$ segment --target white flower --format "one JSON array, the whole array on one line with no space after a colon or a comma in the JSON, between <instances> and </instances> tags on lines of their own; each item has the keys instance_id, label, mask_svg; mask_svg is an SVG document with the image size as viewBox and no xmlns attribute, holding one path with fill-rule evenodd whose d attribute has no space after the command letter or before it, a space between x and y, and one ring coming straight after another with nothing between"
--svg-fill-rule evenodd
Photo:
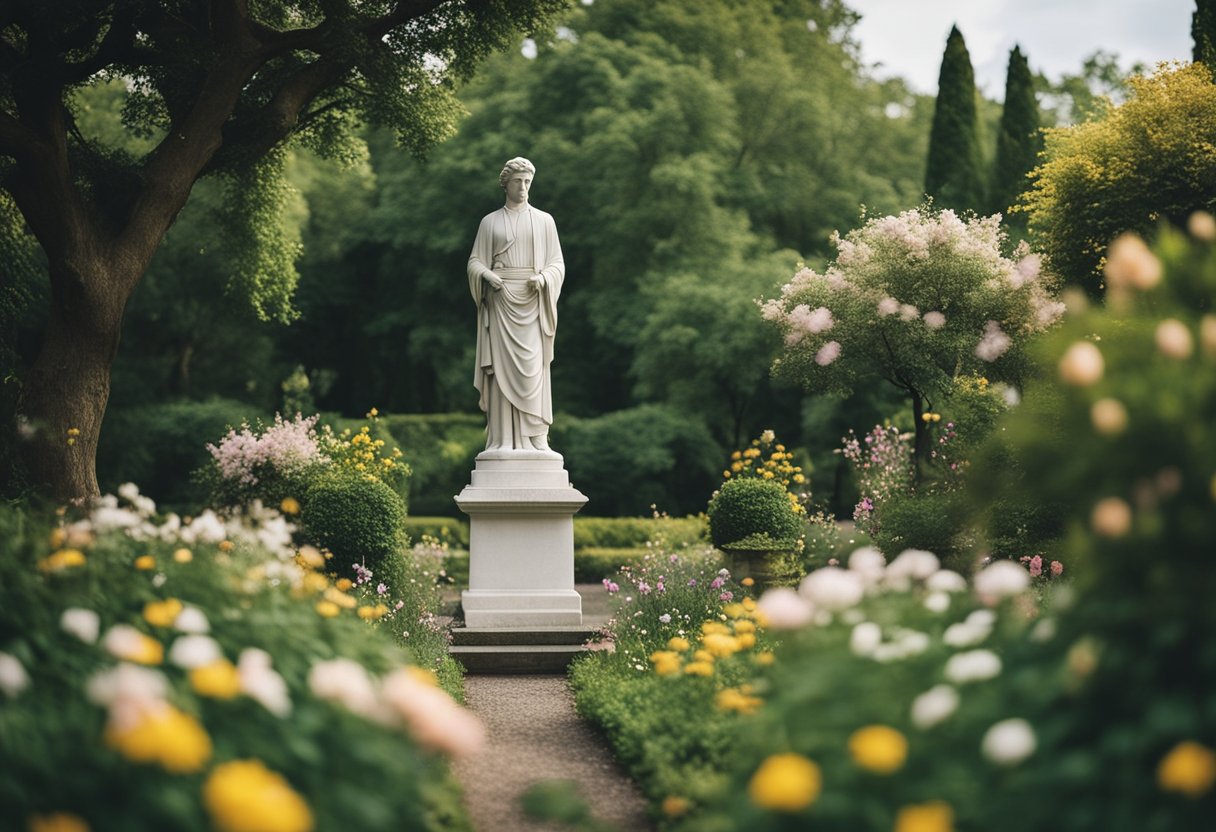
<instances>
[{"instance_id":1,"label":"white flower","mask_svg":"<svg viewBox=\"0 0 1216 832\"><path fill-rule=\"evenodd\" d=\"M990 650L979 649L953 655L947 662L945 668L945 675L950 681L959 684L990 679L1000 674L1002 667L999 657Z\"/></svg>"},{"instance_id":2,"label":"white flower","mask_svg":"<svg viewBox=\"0 0 1216 832\"><path fill-rule=\"evenodd\" d=\"M454 757L467 757L478 751L485 742L485 729L480 720L469 711L457 704L441 689L416 677L409 669L401 668L384 678L382 693L385 704L406 723L412 735L420 745L444 752Z\"/></svg>"},{"instance_id":3,"label":"white flower","mask_svg":"<svg viewBox=\"0 0 1216 832\"><path fill-rule=\"evenodd\" d=\"M168 657L172 663L186 669L191 669L214 663L222 659L223 655L220 645L210 636L196 634L183 636L176 639L170 649Z\"/></svg>"},{"instance_id":4,"label":"white flower","mask_svg":"<svg viewBox=\"0 0 1216 832\"><path fill-rule=\"evenodd\" d=\"M790 587L777 587L764 592L757 605L757 610L763 615L767 628L775 630L785 630L802 628L812 621L814 610L813 606Z\"/></svg>"},{"instance_id":5,"label":"white flower","mask_svg":"<svg viewBox=\"0 0 1216 832\"><path fill-rule=\"evenodd\" d=\"M924 314L923 319L926 327L931 330L937 330L941 328L945 325L946 321L944 314L939 311L931 311Z\"/></svg>"},{"instance_id":6,"label":"white flower","mask_svg":"<svg viewBox=\"0 0 1216 832\"><path fill-rule=\"evenodd\" d=\"M939 592L932 592L925 598L924 603L925 608L932 612L940 614L948 610L951 602L949 594L945 592L937 591Z\"/></svg>"},{"instance_id":7,"label":"white flower","mask_svg":"<svg viewBox=\"0 0 1216 832\"><path fill-rule=\"evenodd\" d=\"M1103 356L1097 346L1087 341L1078 341L1070 346L1059 362L1058 369L1061 379L1068 384L1085 387L1096 383L1104 373L1105 364Z\"/></svg>"},{"instance_id":8,"label":"white flower","mask_svg":"<svg viewBox=\"0 0 1216 832\"><path fill-rule=\"evenodd\" d=\"M1140 289L1150 289L1160 281L1163 272L1161 262L1148 248L1141 237L1132 232L1125 232L1114 240L1108 250L1104 273L1110 286L1118 288L1133 287Z\"/></svg>"},{"instance_id":9,"label":"white flower","mask_svg":"<svg viewBox=\"0 0 1216 832\"><path fill-rule=\"evenodd\" d=\"M205 614L198 607L188 606L179 613L174 622L174 626L179 632L191 634L205 634L209 632L209 623Z\"/></svg>"},{"instance_id":10,"label":"white flower","mask_svg":"<svg viewBox=\"0 0 1216 832\"><path fill-rule=\"evenodd\" d=\"M991 627L976 626L963 621L949 626L943 634L943 642L952 647L967 647L975 645L985 640L991 633Z\"/></svg>"},{"instance_id":11,"label":"white flower","mask_svg":"<svg viewBox=\"0 0 1216 832\"><path fill-rule=\"evenodd\" d=\"M901 304L899 310L901 320L908 322L915 320L921 316L916 306L909 304Z\"/></svg>"},{"instance_id":12,"label":"white flower","mask_svg":"<svg viewBox=\"0 0 1216 832\"><path fill-rule=\"evenodd\" d=\"M881 627L873 622L866 621L856 625L852 631L850 639L850 647L853 653L859 656L870 656L882 641L882 634Z\"/></svg>"},{"instance_id":13,"label":"white flower","mask_svg":"<svg viewBox=\"0 0 1216 832\"><path fill-rule=\"evenodd\" d=\"M93 674L86 683L86 695L90 702L107 708L120 700L129 700L147 702L164 700L168 696L169 686L166 678L161 671L122 661L116 666Z\"/></svg>"},{"instance_id":14,"label":"white flower","mask_svg":"<svg viewBox=\"0 0 1216 832\"><path fill-rule=\"evenodd\" d=\"M861 575L865 584L870 585L880 580L885 572L886 562L885 558L879 550L873 547L862 547L850 554L848 561L848 569Z\"/></svg>"},{"instance_id":15,"label":"white flower","mask_svg":"<svg viewBox=\"0 0 1216 832\"><path fill-rule=\"evenodd\" d=\"M829 611L845 610L854 606L864 597L864 583L861 575L855 572L834 567L823 567L812 572L801 582L798 593L816 606Z\"/></svg>"},{"instance_id":16,"label":"white flower","mask_svg":"<svg viewBox=\"0 0 1216 832\"><path fill-rule=\"evenodd\" d=\"M146 636L134 627L126 624L118 624L111 627L102 639L102 646L112 655L121 659L128 659L143 652Z\"/></svg>"},{"instance_id":17,"label":"white flower","mask_svg":"<svg viewBox=\"0 0 1216 832\"><path fill-rule=\"evenodd\" d=\"M269 711L279 717L285 717L291 712L291 704L286 683L282 677L271 668L271 657L266 651L256 648L247 648L240 653L237 668L242 692L258 702Z\"/></svg>"},{"instance_id":18,"label":"white flower","mask_svg":"<svg viewBox=\"0 0 1216 832\"><path fill-rule=\"evenodd\" d=\"M218 543L224 540L228 534L223 522L211 509L207 509L182 530L181 540L188 543Z\"/></svg>"},{"instance_id":19,"label":"white flower","mask_svg":"<svg viewBox=\"0 0 1216 832\"><path fill-rule=\"evenodd\" d=\"M93 610L73 607L64 610L60 619L60 626L66 632L75 636L85 643L95 643L99 634L100 620L98 614Z\"/></svg>"},{"instance_id":20,"label":"white flower","mask_svg":"<svg viewBox=\"0 0 1216 832\"><path fill-rule=\"evenodd\" d=\"M967 580L959 573L949 570L941 569L928 577L926 581L926 588L933 592L958 592L967 590Z\"/></svg>"},{"instance_id":21,"label":"white flower","mask_svg":"<svg viewBox=\"0 0 1216 832\"><path fill-rule=\"evenodd\" d=\"M372 679L365 668L357 662L343 657L315 663L308 674L308 683L311 691L317 698L340 703L352 712L368 718L375 718L378 708L378 699Z\"/></svg>"},{"instance_id":22,"label":"white flower","mask_svg":"<svg viewBox=\"0 0 1216 832\"><path fill-rule=\"evenodd\" d=\"M1055 637L1058 628L1055 620L1050 618L1043 618L1037 622L1031 631L1030 636L1031 640L1039 643L1043 643L1049 641Z\"/></svg>"},{"instance_id":23,"label":"white flower","mask_svg":"<svg viewBox=\"0 0 1216 832\"><path fill-rule=\"evenodd\" d=\"M1190 357L1194 349L1194 339L1188 327L1179 320L1171 318L1161 322L1155 330L1155 341L1159 351L1167 357L1182 360Z\"/></svg>"},{"instance_id":24,"label":"white flower","mask_svg":"<svg viewBox=\"0 0 1216 832\"><path fill-rule=\"evenodd\" d=\"M833 340L827 342L820 347L814 358L817 365L826 366L831 364L840 356L842 349L841 344L837 341Z\"/></svg>"},{"instance_id":25,"label":"white flower","mask_svg":"<svg viewBox=\"0 0 1216 832\"><path fill-rule=\"evenodd\" d=\"M886 568L885 578L887 583L895 589L903 591L909 589L913 580L925 580L939 570L940 563L937 557L930 552L922 550L908 549L899 554Z\"/></svg>"},{"instance_id":26,"label":"white flower","mask_svg":"<svg viewBox=\"0 0 1216 832\"><path fill-rule=\"evenodd\" d=\"M1010 718L992 725L985 734L981 743L981 750L986 758L997 765L1008 766L1016 765L1034 753L1037 745L1036 737L1032 727L1026 720L1019 718Z\"/></svg>"},{"instance_id":27,"label":"white flower","mask_svg":"<svg viewBox=\"0 0 1216 832\"><path fill-rule=\"evenodd\" d=\"M1020 593L1030 585L1030 576L1026 569L1010 560L998 560L985 568L976 575L973 582L975 590L982 599L989 601Z\"/></svg>"},{"instance_id":28,"label":"white flower","mask_svg":"<svg viewBox=\"0 0 1216 832\"><path fill-rule=\"evenodd\" d=\"M938 724L953 714L958 707L960 699L957 690L950 685L940 684L916 697L911 705L911 719L918 728L928 729Z\"/></svg>"},{"instance_id":29,"label":"white flower","mask_svg":"<svg viewBox=\"0 0 1216 832\"><path fill-rule=\"evenodd\" d=\"M5 652L0 652L0 689L10 698L14 698L28 687L30 683L30 677L21 662L15 657Z\"/></svg>"},{"instance_id":30,"label":"white flower","mask_svg":"<svg viewBox=\"0 0 1216 832\"><path fill-rule=\"evenodd\" d=\"M882 317L887 317L900 311L900 304L896 299L888 296L880 300L877 306L877 312Z\"/></svg>"},{"instance_id":31,"label":"white flower","mask_svg":"<svg viewBox=\"0 0 1216 832\"><path fill-rule=\"evenodd\" d=\"M136 484L132 482L127 482L120 485L117 490L118 496L130 502L134 503L136 499L140 496L140 491Z\"/></svg>"},{"instance_id":32,"label":"white flower","mask_svg":"<svg viewBox=\"0 0 1216 832\"><path fill-rule=\"evenodd\" d=\"M991 362L996 360L1008 350L1012 343L1008 335L1001 330L999 323L993 320L986 321L984 334L975 349L976 356L985 361Z\"/></svg>"}]
</instances>

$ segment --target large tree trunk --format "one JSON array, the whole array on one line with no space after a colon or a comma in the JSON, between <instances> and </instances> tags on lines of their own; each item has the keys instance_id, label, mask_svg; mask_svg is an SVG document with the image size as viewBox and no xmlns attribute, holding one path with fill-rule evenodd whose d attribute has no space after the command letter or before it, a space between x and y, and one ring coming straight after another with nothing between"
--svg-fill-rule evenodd
<instances>
[{"instance_id":1,"label":"large tree trunk","mask_svg":"<svg viewBox=\"0 0 1216 832\"><path fill-rule=\"evenodd\" d=\"M118 347L123 313L129 294L124 287L133 283L105 274L110 266L97 254L71 265L52 264L52 293L50 317L39 354L25 380L17 410L35 431L23 449L32 484L60 502L75 501L97 495L96 456L99 435L110 391L111 369Z\"/></svg>"},{"instance_id":2,"label":"large tree trunk","mask_svg":"<svg viewBox=\"0 0 1216 832\"><path fill-rule=\"evenodd\" d=\"M919 392L912 391L911 395L915 427L914 432L913 475L915 483L919 483L924 475L930 459L931 439L927 423L923 418L925 413L923 399Z\"/></svg>"}]
</instances>

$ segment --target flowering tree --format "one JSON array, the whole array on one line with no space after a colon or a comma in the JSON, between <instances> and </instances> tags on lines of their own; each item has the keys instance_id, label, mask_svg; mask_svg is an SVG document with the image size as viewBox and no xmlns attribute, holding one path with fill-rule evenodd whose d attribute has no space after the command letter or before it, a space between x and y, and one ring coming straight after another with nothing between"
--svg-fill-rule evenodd
<instances>
[{"instance_id":1,"label":"flowering tree","mask_svg":"<svg viewBox=\"0 0 1216 832\"><path fill-rule=\"evenodd\" d=\"M861 229L831 239L839 253L822 274L804 267L781 289L781 296L761 302L762 316L780 328L785 337L785 350L773 366L776 375L802 383L808 390L846 394L868 379L883 379L907 394L916 424L914 457L919 466L927 462L932 448L924 416L932 412L934 399L948 395L956 375L972 373L1017 384L1026 369L1022 346L1027 336L1050 327L1063 313L1063 305L1053 298L1050 282L1040 274L1040 258L1021 245L1010 260L1001 254L1004 237L998 215L964 220L950 210L937 211L927 205L898 215L871 219Z\"/></svg>"}]
</instances>

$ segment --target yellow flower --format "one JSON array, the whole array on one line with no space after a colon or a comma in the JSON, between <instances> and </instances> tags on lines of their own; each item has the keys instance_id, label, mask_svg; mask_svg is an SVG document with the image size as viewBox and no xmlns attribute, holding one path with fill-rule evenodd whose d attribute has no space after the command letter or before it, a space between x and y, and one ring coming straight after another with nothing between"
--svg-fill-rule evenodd
<instances>
[{"instance_id":1,"label":"yellow flower","mask_svg":"<svg viewBox=\"0 0 1216 832\"><path fill-rule=\"evenodd\" d=\"M353 586L353 582L348 578L339 578L335 583L335 587L339 590L345 592L350 590Z\"/></svg>"},{"instance_id":2,"label":"yellow flower","mask_svg":"<svg viewBox=\"0 0 1216 832\"><path fill-rule=\"evenodd\" d=\"M66 444L69 446L74 446L76 442L77 441L75 437L71 437L66 440Z\"/></svg>"},{"instance_id":3,"label":"yellow flower","mask_svg":"<svg viewBox=\"0 0 1216 832\"><path fill-rule=\"evenodd\" d=\"M227 540L222 540L218 545L219 551L226 553L233 551L234 545L231 541Z\"/></svg>"},{"instance_id":4,"label":"yellow flower","mask_svg":"<svg viewBox=\"0 0 1216 832\"><path fill-rule=\"evenodd\" d=\"M699 649L694 652L694 660L700 662L711 664L715 661L714 655L707 650L703 649Z\"/></svg>"},{"instance_id":5,"label":"yellow flower","mask_svg":"<svg viewBox=\"0 0 1216 832\"><path fill-rule=\"evenodd\" d=\"M715 705L719 710L728 711L734 711L744 715L754 714L763 705L763 700L748 693L744 688L727 688L718 692L715 698Z\"/></svg>"},{"instance_id":6,"label":"yellow flower","mask_svg":"<svg viewBox=\"0 0 1216 832\"><path fill-rule=\"evenodd\" d=\"M679 653L671 651L656 651L649 656L650 660L654 665L656 674L662 676L668 676L678 674L681 668L681 662Z\"/></svg>"},{"instance_id":7,"label":"yellow flower","mask_svg":"<svg viewBox=\"0 0 1216 832\"><path fill-rule=\"evenodd\" d=\"M222 832L310 832L314 827L314 821L308 804L281 775L266 768L259 759L232 761L219 765L211 772L203 786L204 804L216 828Z\"/></svg>"},{"instance_id":8,"label":"yellow flower","mask_svg":"<svg viewBox=\"0 0 1216 832\"><path fill-rule=\"evenodd\" d=\"M749 632L740 634L735 638L740 650L748 650L755 646L756 642L756 637L753 633Z\"/></svg>"},{"instance_id":9,"label":"yellow flower","mask_svg":"<svg viewBox=\"0 0 1216 832\"><path fill-rule=\"evenodd\" d=\"M221 659L209 664L192 669L189 674L191 685L199 695L220 699L233 699L241 692L240 678L236 667L226 659Z\"/></svg>"},{"instance_id":10,"label":"yellow flower","mask_svg":"<svg viewBox=\"0 0 1216 832\"><path fill-rule=\"evenodd\" d=\"M733 625L736 635L742 634L753 633L756 631L756 626L752 621L746 620L736 620Z\"/></svg>"},{"instance_id":11,"label":"yellow flower","mask_svg":"<svg viewBox=\"0 0 1216 832\"><path fill-rule=\"evenodd\" d=\"M376 418L379 412L377 408L372 407L365 417L369 418Z\"/></svg>"},{"instance_id":12,"label":"yellow flower","mask_svg":"<svg viewBox=\"0 0 1216 832\"><path fill-rule=\"evenodd\" d=\"M85 555L78 549L59 549L39 562L38 566L39 570L47 574L62 571L69 568L85 565L86 561Z\"/></svg>"},{"instance_id":13,"label":"yellow flower","mask_svg":"<svg viewBox=\"0 0 1216 832\"><path fill-rule=\"evenodd\" d=\"M163 709L145 715L143 719L132 727L120 730L112 724L107 726L105 733L106 744L132 761L142 763L157 763L172 773L185 774L200 771L212 756L212 745L209 737L197 720L167 704Z\"/></svg>"},{"instance_id":14,"label":"yellow flower","mask_svg":"<svg viewBox=\"0 0 1216 832\"><path fill-rule=\"evenodd\" d=\"M180 548L174 551L173 556L174 560L178 563L186 563L191 562L193 558L193 554L191 550L186 548Z\"/></svg>"},{"instance_id":15,"label":"yellow flower","mask_svg":"<svg viewBox=\"0 0 1216 832\"><path fill-rule=\"evenodd\" d=\"M299 501L292 497L285 497L280 504L280 511L285 514L291 515L295 515L299 513L301 509Z\"/></svg>"},{"instance_id":16,"label":"yellow flower","mask_svg":"<svg viewBox=\"0 0 1216 832\"><path fill-rule=\"evenodd\" d=\"M707 635L712 634L722 634L727 635L731 632L725 624L714 621L707 621L702 624L702 633Z\"/></svg>"},{"instance_id":17,"label":"yellow flower","mask_svg":"<svg viewBox=\"0 0 1216 832\"><path fill-rule=\"evenodd\" d=\"M357 606L357 602L355 598L346 594L338 589L330 588L325 591L324 596L326 600L333 603L339 607L346 609L352 609Z\"/></svg>"},{"instance_id":18,"label":"yellow flower","mask_svg":"<svg viewBox=\"0 0 1216 832\"><path fill-rule=\"evenodd\" d=\"M819 796L822 785L822 775L819 766L800 754L790 752L770 756L760 766L750 780L748 787L748 794L753 803L762 808L785 812L798 812L810 806Z\"/></svg>"},{"instance_id":19,"label":"yellow flower","mask_svg":"<svg viewBox=\"0 0 1216 832\"><path fill-rule=\"evenodd\" d=\"M746 587L750 587L754 585L755 581L752 577L748 576L749 577L745 577L741 580L741 584Z\"/></svg>"},{"instance_id":20,"label":"yellow flower","mask_svg":"<svg viewBox=\"0 0 1216 832\"><path fill-rule=\"evenodd\" d=\"M684 673L690 675L713 676L713 664L703 661L694 661L684 666Z\"/></svg>"},{"instance_id":21,"label":"yellow flower","mask_svg":"<svg viewBox=\"0 0 1216 832\"><path fill-rule=\"evenodd\" d=\"M743 456L740 450L736 450L731 454L731 460L738 460Z\"/></svg>"},{"instance_id":22,"label":"yellow flower","mask_svg":"<svg viewBox=\"0 0 1216 832\"><path fill-rule=\"evenodd\" d=\"M74 427L67 429L66 434L72 437L79 436L81 432L79 428Z\"/></svg>"},{"instance_id":23,"label":"yellow flower","mask_svg":"<svg viewBox=\"0 0 1216 832\"><path fill-rule=\"evenodd\" d=\"M744 598L741 603L746 611L751 612L755 610L757 605L755 600L751 598Z\"/></svg>"},{"instance_id":24,"label":"yellow flower","mask_svg":"<svg viewBox=\"0 0 1216 832\"><path fill-rule=\"evenodd\" d=\"M159 627L171 627L178 616L182 611L183 607L182 601L172 598L161 601L149 602L144 607L143 616L148 623Z\"/></svg>"},{"instance_id":25,"label":"yellow flower","mask_svg":"<svg viewBox=\"0 0 1216 832\"><path fill-rule=\"evenodd\" d=\"M770 651L763 651L756 654L755 658L757 663L763 666L771 665L774 662L775 658L774 654Z\"/></svg>"},{"instance_id":26,"label":"yellow flower","mask_svg":"<svg viewBox=\"0 0 1216 832\"><path fill-rule=\"evenodd\" d=\"M1178 792L1192 798L1197 798L1211 790L1216 780L1216 756L1211 749L1193 741L1185 741L1176 745L1160 762L1157 772L1157 778L1160 788L1166 791Z\"/></svg>"},{"instance_id":27,"label":"yellow flower","mask_svg":"<svg viewBox=\"0 0 1216 832\"><path fill-rule=\"evenodd\" d=\"M298 551L296 561L302 566L312 569L321 569L325 564L325 559L319 550L312 546L305 545Z\"/></svg>"},{"instance_id":28,"label":"yellow flower","mask_svg":"<svg viewBox=\"0 0 1216 832\"><path fill-rule=\"evenodd\" d=\"M673 637L668 641L667 646L670 650L678 652L684 652L688 650L691 645L687 639L680 637Z\"/></svg>"},{"instance_id":29,"label":"yellow flower","mask_svg":"<svg viewBox=\"0 0 1216 832\"><path fill-rule=\"evenodd\" d=\"M309 572L304 575L302 582L302 588L305 593L312 594L321 592L328 588L329 585L328 580L325 576L315 572Z\"/></svg>"},{"instance_id":30,"label":"yellow flower","mask_svg":"<svg viewBox=\"0 0 1216 832\"><path fill-rule=\"evenodd\" d=\"M50 544L52 547L57 549L63 546L67 539L67 533L65 529L61 528L55 528L50 535Z\"/></svg>"},{"instance_id":31,"label":"yellow flower","mask_svg":"<svg viewBox=\"0 0 1216 832\"><path fill-rule=\"evenodd\" d=\"M725 658L739 651L742 647L734 636L717 633L710 633L703 638L703 647L717 658Z\"/></svg>"},{"instance_id":32,"label":"yellow flower","mask_svg":"<svg viewBox=\"0 0 1216 832\"><path fill-rule=\"evenodd\" d=\"M953 814L951 806L943 801L930 801L922 804L915 804L903 807L898 812L893 832L953 832Z\"/></svg>"},{"instance_id":33,"label":"yellow flower","mask_svg":"<svg viewBox=\"0 0 1216 832\"><path fill-rule=\"evenodd\" d=\"M725 605L722 610L724 614L731 618L739 618L745 615L746 611L742 604L737 602Z\"/></svg>"},{"instance_id":34,"label":"yellow flower","mask_svg":"<svg viewBox=\"0 0 1216 832\"><path fill-rule=\"evenodd\" d=\"M357 613L360 618L365 620L378 619L382 617L388 612L388 608L383 604L377 604L374 606L358 606Z\"/></svg>"},{"instance_id":35,"label":"yellow flower","mask_svg":"<svg viewBox=\"0 0 1216 832\"><path fill-rule=\"evenodd\" d=\"M774 475L772 471L766 470L762 472L762 477L765 479L773 479Z\"/></svg>"},{"instance_id":36,"label":"yellow flower","mask_svg":"<svg viewBox=\"0 0 1216 832\"><path fill-rule=\"evenodd\" d=\"M860 729L852 734L848 742L850 752L855 762L861 767L878 774L890 774L902 767L907 758L908 746L906 738L897 730L884 725L872 725Z\"/></svg>"},{"instance_id":37,"label":"yellow flower","mask_svg":"<svg viewBox=\"0 0 1216 832\"><path fill-rule=\"evenodd\" d=\"M73 814L60 812L47 815L39 815L31 816L28 820L28 832L90 832L90 827L83 819Z\"/></svg>"},{"instance_id":38,"label":"yellow flower","mask_svg":"<svg viewBox=\"0 0 1216 832\"><path fill-rule=\"evenodd\" d=\"M669 817L678 817L686 813L691 807L690 801L686 798L674 795L670 795L664 798L661 807L664 814Z\"/></svg>"},{"instance_id":39,"label":"yellow flower","mask_svg":"<svg viewBox=\"0 0 1216 832\"><path fill-rule=\"evenodd\" d=\"M331 618L337 616L340 612L338 605L328 600L321 600L315 606L315 611L320 615L327 618Z\"/></svg>"}]
</instances>

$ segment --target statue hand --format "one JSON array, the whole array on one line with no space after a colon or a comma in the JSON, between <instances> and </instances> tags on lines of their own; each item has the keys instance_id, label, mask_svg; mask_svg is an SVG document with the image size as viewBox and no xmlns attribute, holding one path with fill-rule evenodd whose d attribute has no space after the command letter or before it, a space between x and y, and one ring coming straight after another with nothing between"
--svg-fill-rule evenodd
<instances>
[{"instance_id":1,"label":"statue hand","mask_svg":"<svg viewBox=\"0 0 1216 832\"><path fill-rule=\"evenodd\" d=\"M495 291L499 291L503 289L504 284L502 278L492 271L488 271L483 275L483 279L490 284Z\"/></svg>"},{"instance_id":2,"label":"statue hand","mask_svg":"<svg viewBox=\"0 0 1216 832\"><path fill-rule=\"evenodd\" d=\"M540 274L534 275L528 278L528 286L534 291L538 292L544 284L544 279Z\"/></svg>"}]
</instances>

